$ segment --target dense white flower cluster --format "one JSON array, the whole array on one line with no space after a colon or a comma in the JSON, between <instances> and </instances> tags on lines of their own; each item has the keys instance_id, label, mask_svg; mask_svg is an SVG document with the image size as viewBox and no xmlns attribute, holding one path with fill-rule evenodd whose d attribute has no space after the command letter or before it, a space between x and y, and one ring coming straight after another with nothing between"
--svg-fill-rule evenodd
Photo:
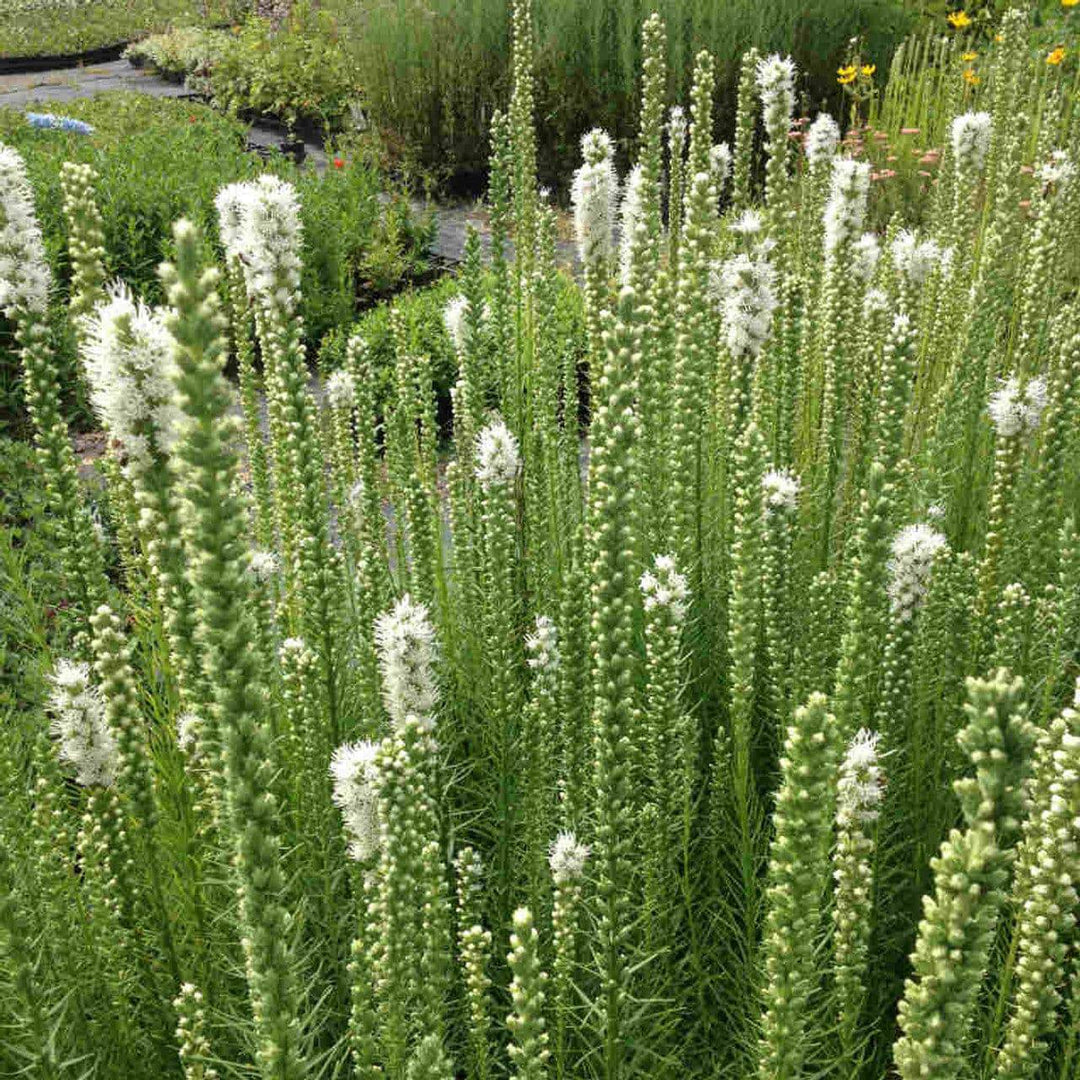
<instances>
[{"instance_id":1,"label":"dense white flower cluster","mask_svg":"<svg viewBox=\"0 0 1080 1080\"><path fill-rule=\"evenodd\" d=\"M186 711L177 715L175 723L176 727L177 742L180 749L192 757L197 757L201 736L201 720L198 715L190 711Z\"/></svg>"},{"instance_id":2,"label":"dense white flower cluster","mask_svg":"<svg viewBox=\"0 0 1080 1080\"><path fill-rule=\"evenodd\" d=\"M1065 150L1053 150L1049 160L1038 167L1036 174L1037 180L1055 195L1059 195L1063 189L1069 185L1075 176L1076 168Z\"/></svg>"},{"instance_id":3,"label":"dense white flower cluster","mask_svg":"<svg viewBox=\"0 0 1080 1080\"><path fill-rule=\"evenodd\" d=\"M46 309L51 279L40 228L34 208L33 193L21 154L0 142L0 313L11 319L19 308L40 313Z\"/></svg>"},{"instance_id":4,"label":"dense white flower cluster","mask_svg":"<svg viewBox=\"0 0 1080 1080\"><path fill-rule=\"evenodd\" d=\"M685 112L682 106L676 105L670 108L668 126L669 139L673 142L680 142L684 140L687 134L688 128L688 124Z\"/></svg>"},{"instance_id":5,"label":"dense white flower cluster","mask_svg":"<svg viewBox=\"0 0 1080 1080\"><path fill-rule=\"evenodd\" d=\"M876 288L872 288L867 290L863 300L863 310L864 316L869 317L885 312L889 307L889 298L884 290Z\"/></svg>"},{"instance_id":6,"label":"dense white flower cluster","mask_svg":"<svg viewBox=\"0 0 1080 1080\"><path fill-rule=\"evenodd\" d=\"M811 168L822 166L834 157L840 138L839 125L829 113L820 113L807 130L804 142L804 152Z\"/></svg>"},{"instance_id":7,"label":"dense white flower cluster","mask_svg":"<svg viewBox=\"0 0 1080 1080\"><path fill-rule=\"evenodd\" d=\"M730 231L742 237L751 238L759 234L763 227L763 218L757 210L747 209L728 225Z\"/></svg>"},{"instance_id":8,"label":"dense white flower cluster","mask_svg":"<svg viewBox=\"0 0 1080 1080\"><path fill-rule=\"evenodd\" d=\"M871 232L864 232L852 246L851 255L852 259L851 266L852 273L861 281L867 282L874 276L881 253L881 244L877 235Z\"/></svg>"},{"instance_id":9,"label":"dense white flower cluster","mask_svg":"<svg viewBox=\"0 0 1080 1080\"><path fill-rule=\"evenodd\" d=\"M520 467L520 451L517 439L500 418L485 426L477 437L477 457L476 476L485 490L489 490L496 486L508 486L514 483Z\"/></svg>"},{"instance_id":10,"label":"dense white flower cluster","mask_svg":"<svg viewBox=\"0 0 1080 1080\"><path fill-rule=\"evenodd\" d=\"M227 254L240 259L249 293L264 300L272 299L285 308L292 304L300 284L301 221L299 200L295 189L289 182L265 173L257 179L227 186L217 196L220 232Z\"/></svg>"},{"instance_id":11,"label":"dense white flower cluster","mask_svg":"<svg viewBox=\"0 0 1080 1080\"><path fill-rule=\"evenodd\" d=\"M334 372L326 379L325 390L326 400L330 407L338 409L350 409L354 404L356 392L356 379L350 372L342 369Z\"/></svg>"},{"instance_id":12,"label":"dense white flower cluster","mask_svg":"<svg viewBox=\"0 0 1080 1080\"><path fill-rule=\"evenodd\" d=\"M756 70L757 85L764 111L768 113L776 110L790 118L794 108L794 95L795 65L791 57L782 57L777 53L759 60Z\"/></svg>"},{"instance_id":13,"label":"dense white flower cluster","mask_svg":"<svg viewBox=\"0 0 1080 1080\"><path fill-rule=\"evenodd\" d=\"M152 451L168 452L175 442L180 415L175 389L175 343L167 328L165 312L151 308L133 297L122 283L111 287L108 298L86 318L83 357L93 406L110 434L121 442L129 458L138 461L145 460Z\"/></svg>"},{"instance_id":14,"label":"dense white flower cluster","mask_svg":"<svg viewBox=\"0 0 1080 1080\"><path fill-rule=\"evenodd\" d=\"M731 174L733 163L731 150L728 142L722 142L712 146L709 155L709 161L712 181L718 194L722 192Z\"/></svg>"},{"instance_id":15,"label":"dense white flower cluster","mask_svg":"<svg viewBox=\"0 0 1080 1080\"><path fill-rule=\"evenodd\" d=\"M365 861L375 854L379 841L377 810L378 780L377 761L379 745L369 739L340 745L331 757L330 770L333 784L332 799L341 811L344 825L349 838L349 855L357 861Z\"/></svg>"},{"instance_id":16,"label":"dense white flower cluster","mask_svg":"<svg viewBox=\"0 0 1080 1080\"><path fill-rule=\"evenodd\" d=\"M467 297L462 294L458 294L449 300L443 309L443 324L457 353L463 352L467 346L469 329L467 319L469 304Z\"/></svg>"},{"instance_id":17,"label":"dense white flower cluster","mask_svg":"<svg viewBox=\"0 0 1080 1080\"><path fill-rule=\"evenodd\" d=\"M940 264L947 270L952 258L951 250L945 251L932 239L920 242L916 233L907 229L901 229L893 239L890 251L894 267L911 284L916 287L921 287L935 267Z\"/></svg>"},{"instance_id":18,"label":"dense white flower cluster","mask_svg":"<svg viewBox=\"0 0 1080 1080\"><path fill-rule=\"evenodd\" d=\"M559 884L577 880L581 878L591 850L589 846L579 842L573 832L561 831L549 847L549 865L554 881Z\"/></svg>"},{"instance_id":19,"label":"dense white flower cluster","mask_svg":"<svg viewBox=\"0 0 1080 1080\"><path fill-rule=\"evenodd\" d=\"M831 255L843 244L854 240L863 229L870 179L870 163L846 158L835 158L833 163L830 181L830 191L824 214L825 245L827 253Z\"/></svg>"},{"instance_id":20,"label":"dense white flower cluster","mask_svg":"<svg viewBox=\"0 0 1080 1080\"><path fill-rule=\"evenodd\" d=\"M559 666L558 633L556 625L550 617L540 614L535 621L535 632L525 638L525 644L529 667L535 670L551 671Z\"/></svg>"},{"instance_id":21,"label":"dense white flower cluster","mask_svg":"<svg viewBox=\"0 0 1080 1080\"><path fill-rule=\"evenodd\" d=\"M952 148L958 167L967 171L979 172L983 169L990 147L992 132L992 119L990 114L984 111L975 112L971 111L955 117L951 123L949 131Z\"/></svg>"},{"instance_id":22,"label":"dense white flower cluster","mask_svg":"<svg viewBox=\"0 0 1080 1080\"><path fill-rule=\"evenodd\" d=\"M890 576L888 590L893 614L901 621L908 621L922 607L929 589L931 575L935 558L948 545L945 536L926 525L919 523L902 528L893 541L888 567Z\"/></svg>"},{"instance_id":23,"label":"dense white flower cluster","mask_svg":"<svg viewBox=\"0 0 1080 1080\"><path fill-rule=\"evenodd\" d=\"M613 161L613 148L609 135L595 128L584 136L582 145L585 161L575 174L571 189L575 231L580 259L586 263L611 258L614 253L614 240L618 198L618 180Z\"/></svg>"},{"instance_id":24,"label":"dense white flower cluster","mask_svg":"<svg viewBox=\"0 0 1080 1080\"><path fill-rule=\"evenodd\" d=\"M272 579L280 570L280 560L277 554L273 552L256 550L251 553L248 566L249 571L257 580L264 581Z\"/></svg>"},{"instance_id":25,"label":"dense white flower cluster","mask_svg":"<svg viewBox=\"0 0 1080 1080\"><path fill-rule=\"evenodd\" d=\"M620 211L619 281L622 286L630 285L631 266L636 232L643 221L645 198L645 185L646 179L643 167L640 163L632 168L625 181Z\"/></svg>"},{"instance_id":26,"label":"dense white flower cluster","mask_svg":"<svg viewBox=\"0 0 1080 1080\"><path fill-rule=\"evenodd\" d=\"M1032 431L1038 426L1046 401L1046 381L1040 377L1029 380L1022 391L1017 377L1013 376L1000 382L999 387L991 396L988 406L988 412L998 435L1004 437L1013 437L1024 431Z\"/></svg>"},{"instance_id":27,"label":"dense white flower cluster","mask_svg":"<svg viewBox=\"0 0 1080 1080\"><path fill-rule=\"evenodd\" d=\"M776 272L760 248L752 255L741 253L726 260L712 278L713 289L719 300L727 346L733 357L756 357L768 339L771 331L772 318L778 302L775 289Z\"/></svg>"},{"instance_id":28,"label":"dense white flower cluster","mask_svg":"<svg viewBox=\"0 0 1080 1080\"><path fill-rule=\"evenodd\" d=\"M425 605L414 602L407 593L396 604L393 609L378 616L375 623L375 642L382 674L384 703L395 726L401 726L409 715L415 715L430 724L439 696L434 669L437 652L435 632Z\"/></svg>"},{"instance_id":29,"label":"dense white flower cluster","mask_svg":"<svg viewBox=\"0 0 1080 1080\"><path fill-rule=\"evenodd\" d=\"M59 741L58 756L60 761L75 768L75 780L81 786L111 786L115 779L118 755L117 743L107 723L104 700L98 688L91 684L88 664L61 659L49 678L53 688L49 701L52 714L51 732Z\"/></svg>"},{"instance_id":30,"label":"dense white flower cluster","mask_svg":"<svg viewBox=\"0 0 1080 1080\"><path fill-rule=\"evenodd\" d=\"M765 510L767 514L777 511L792 512L796 509L800 485L800 481L788 471L774 469L766 472L761 479Z\"/></svg>"},{"instance_id":31,"label":"dense white flower cluster","mask_svg":"<svg viewBox=\"0 0 1080 1080\"><path fill-rule=\"evenodd\" d=\"M689 591L686 577L676 570L674 559L668 555L655 555L653 569L644 571L640 580L640 588L643 595L643 606L646 611L651 611L659 607L668 608L676 621L680 621L685 615Z\"/></svg>"},{"instance_id":32,"label":"dense white flower cluster","mask_svg":"<svg viewBox=\"0 0 1080 1080\"><path fill-rule=\"evenodd\" d=\"M879 734L862 728L854 737L849 745L840 769L840 775L837 787L837 820L843 826L872 824L878 818L885 791L885 779L879 763Z\"/></svg>"}]
</instances>

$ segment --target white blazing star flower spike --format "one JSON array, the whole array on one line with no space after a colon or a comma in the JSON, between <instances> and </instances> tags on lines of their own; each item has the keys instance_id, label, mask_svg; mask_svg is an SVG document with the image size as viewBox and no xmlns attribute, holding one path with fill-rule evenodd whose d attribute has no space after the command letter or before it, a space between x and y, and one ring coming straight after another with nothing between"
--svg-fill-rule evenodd
<instances>
[{"instance_id":1,"label":"white blazing star flower spike","mask_svg":"<svg viewBox=\"0 0 1080 1080\"><path fill-rule=\"evenodd\" d=\"M712 146L709 155L709 161L712 180L718 195L722 194L723 190L732 170L732 155L728 142L722 142Z\"/></svg>"},{"instance_id":2,"label":"white blazing star flower spike","mask_svg":"<svg viewBox=\"0 0 1080 1080\"><path fill-rule=\"evenodd\" d=\"M558 668L559 662L557 626L549 616L540 615L536 617L534 633L526 637L525 644L529 667L535 670L551 671Z\"/></svg>"},{"instance_id":3,"label":"white blazing star flower spike","mask_svg":"<svg viewBox=\"0 0 1080 1080\"><path fill-rule=\"evenodd\" d=\"M874 276L881 253L881 246L879 238L873 233L865 232L852 245L851 254L852 258L851 267L852 273L863 282L867 282Z\"/></svg>"},{"instance_id":4,"label":"white blazing star flower spike","mask_svg":"<svg viewBox=\"0 0 1080 1080\"><path fill-rule=\"evenodd\" d=\"M761 479L765 508L767 515L777 511L792 512L796 509L798 495L800 488L800 481L787 470L768 470Z\"/></svg>"},{"instance_id":5,"label":"white blazing star flower spike","mask_svg":"<svg viewBox=\"0 0 1080 1080\"><path fill-rule=\"evenodd\" d=\"M333 754L329 769L333 782L332 799L341 811L344 825L349 837L349 855L357 861L366 861L377 851L379 840L377 813L378 778L376 762L379 746L368 739L339 746Z\"/></svg>"},{"instance_id":6,"label":"white blazing star flower spike","mask_svg":"<svg viewBox=\"0 0 1080 1080\"><path fill-rule=\"evenodd\" d=\"M17 310L22 309L40 313L46 310L51 279L41 231L35 211L32 188L28 179L23 159L17 151L0 142L0 313L11 319Z\"/></svg>"},{"instance_id":7,"label":"white blazing star flower spike","mask_svg":"<svg viewBox=\"0 0 1080 1080\"><path fill-rule=\"evenodd\" d=\"M50 678L53 688L49 702L53 717L50 731L59 741L58 757L60 761L75 768L75 780L82 787L98 786L109 787L114 783L117 765L118 747L106 720L105 704L99 689L90 683L89 664L60 659Z\"/></svg>"},{"instance_id":8,"label":"white blazing star flower spike","mask_svg":"<svg viewBox=\"0 0 1080 1080\"><path fill-rule=\"evenodd\" d=\"M852 241L863 229L870 179L870 163L844 158L836 158L833 162L830 183L830 191L824 214L825 244L826 252L831 255L844 243Z\"/></svg>"},{"instance_id":9,"label":"white blazing star flower spike","mask_svg":"<svg viewBox=\"0 0 1080 1080\"><path fill-rule=\"evenodd\" d=\"M804 142L804 152L811 168L822 166L831 160L835 154L840 138L839 126L829 113L820 113L808 128Z\"/></svg>"},{"instance_id":10,"label":"white blazing star flower spike","mask_svg":"<svg viewBox=\"0 0 1080 1080\"><path fill-rule=\"evenodd\" d=\"M942 534L924 524L913 524L900 530L893 542L888 566L890 579L887 587L893 613L900 621L908 621L922 607L929 589L934 560L942 550L947 548L947 541Z\"/></svg>"},{"instance_id":11,"label":"white blazing star flower spike","mask_svg":"<svg viewBox=\"0 0 1080 1080\"><path fill-rule=\"evenodd\" d=\"M332 408L341 409L351 408L355 400L356 388L356 382L354 377L349 371L339 370L332 373L328 378L325 385L325 391L327 402Z\"/></svg>"},{"instance_id":12,"label":"white blazing star flower spike","mask_svg":"<svg viewBox=\"0 0 1080 1080\"><path fill-rule=\"evenodd\" d=\"M589 846L579 842L573 832L561 831L549 847L549 866L554 880L558 885L580 879L591 850Z\"/></svg>"},{"instance_id":13,"label":"white blazing star flower spike","mask_svg":"<svg viewBox=\"0 0 1080 1080\"><path fill-rule=\"evenodd\" d=\"M712 285L719 296L727 347L734 358L757 357L771 333L772 317L778 302L775 291L775 270L760 250L753 255L741 253L725 261L717 274L714 269Z\"/></svg>"},{"instance_id":14,"label":"white blazing star flower spike","mask_svg":"<svg viewBox=\"0 0 1080 1080\"><path fill-rule=\"evenodd\" d=\"M262 551L256 550L251 553L248 566L250 572L258 581L267 581L274 577L280 570L280 560L276 553L268 551Z\"/></svg>"},{"instance_id":15,"label":"white blazing star flower spike","mask_svg":"<svg viewBox=\"0 0 1080 1080\"><path fill-rule=\"evenodd\" d=\"M763 227L763 220L760 213L749 208L728 225L729 230L737 235L748 238L753 237L760 233Z\"/></svg>"},{"instance_id":16,"label":"white blazing star flower spike","mask_svg":"<svg viewBox=\"0 0 1080 1080\"><path fill-rule=\"evenodd\" d=\"M180 749L192 757L197 757L201 731L201 720L195 712L187 711L176 715L176 726L177 742Z\"/></svg>"},{"instance_id":17,"label":"white blazing star flower spike","mask_svg":"<svg viewBox=\"0 0 1080 1080\"><path fill-rule=\"evenodd\" d=\"M618 181L612 159L613 149L610 138L601 130L595 129L583 137L582 145L585 161L575 174L571 189L575 231L580 258L584 263L612 258L614 252L614 237L617 206Z\"/></svg>"},{"instance_id":18,"label":"white blazing star flower spike","mask_svg":"<svg viewBox=\"0 0 1080 1080\"><path fill-rule=\"evenodd\" d=\"M789 118L794 108L794 93L795 63L790 57L782 57L778 54L773 54L758 61L756 72L757 85L765 112L780 108Z\"/></svg>"},{"instance_id":19,"label":"white blazing star flower spike","mask_svg":"<svg viewBox=\"0 0 1080 1080\"><path fill-rule=\"evenodd\" d=\"M240 182L227 185L220 190L215 200L215 205L218 217L218 230L222 245L227 255L232 258L239 258L243 250L243 230L251 198L252 185L248 182Z\"/></svg>"},{"instance_id":20,"label":"white blazing star flower spike","mask_svg":"<svg viewBox=\"0 0 1080 1080\"><path fill-rule=\"evenodd\" d=\"M982 111L965 113L954 118L951 123L949 131L954 157L961 168L977 173L982 171L989 151L992 133L992 119L989 113Z\"/></svg>"},{"instance_id":21,"label":"white blazing star flower spike","mask_svg":"<svg viewBox=\"0 0 1080 1080\"><path fill-rule=\"evenodd\" d=\"M466 319L469 306L469 302L466 296L459 294L447 301L443 311L443 322L456 352L460 353L464 351L467 345L468 327Z\"/></svg>"},{"instance_id":22,"label":"white blazing star flower spike","mask_svg":"<svg viewBox=\"0 0 1080 1080\"><path fill-rule=\"evenodd\" d=\"M672 142L684 140L687 132L687 120L685 112L682 106L675 105L670 109L668 126L669 138Z\"/></svg>"},{"instance_id":23,"label":"white blazing star flower spike","mask_svg":"<svg viewBox=\"0 0 1080 1080\"><path fill-rule=\"evenodd\" d=\"M375 641L383 682L384 703L395 726L400 726L409 715L415 715L430 722L439 698L434 669L437 652L435 631L425 606L414 602L407 593L391 610L378 616L375 623Z\"/></svg>"},{"instance_id":24,"label":"white blazing star flower spike","mask_svg":"<svg viewBox=\"0 0 1080 1080\"><path fill-rule=\"evenodd\" d=\"M643 606L646 611L651 611L659 607L668 608L676 621L681 621L685 614L689 591L686 577L676 570L673 558L667 555L655 555L653 569L644 571L639 582L643 598Z\"/></svg>"},{"instance_id":25,"label":"white blazing star flower spike","mask_svg":"<svg viewBox=\"0 0 1080 1080\"><path fill-rule=\"evenodd\" d=\"M1065 151L1059 149L1051 152L1050 160L1037 167L1036 178L1042 185L1052 188L1052 194L1056 196L1073 180L1076 171L1075 166Z\"/></svg>"},{"instance_id":26,"label":"white blazing star flower spike","mask_svg":"<svg viewBox=\"0 0 1080 1080\"><path fill-rule=\"evenodd\" d=\"M620 285L625 286L630 284L631 262L635 235L639 226L643 223L643 212L645 176L642 164L637 164L630 171L625 182L620 211L621 218L620 222L619 277Z\"/></svg>"},{"instance_id":27,"label":"white blazing star flower spike","mask_svg":"<svg viewBox=\"0 0 1080 1080\"><path fill-rule=\"evenodd\" d=\"M879 762L878 746L880 735L862 728L850 742L841 766L837 790L838 807L837 816L841 825L869 825L878 819L885 792L885 781Z\"/></svg>"},{"instance_id":28,"label":"white blazing star flower spike","mask_svg":"<svg viewBox=\"0 0 1080 1080\"><path fill-rule=\"evenodd\" d=\"M120 441L131 459L144 460L151 451L168 452L175 442L181 413L176 401L174 341L167 328L164 313L134 299L124 284L115 284L110 288L109 297L88 316L85 323L86 343L83 355L92 404L111 435Z\"/></svg>"},{"instance_id":29,"label":"white blazing star flower spike","mask_svg":"<svg viewBox=\"0 0 1080 1080\"><path fill-rule=\"evenodd\" d=\"M515 480L520 467L520 452L517 440L501 419L497 419L484 428L477 437L477 460L476 475L483 488L489 490L496 486L510 486Z\"/></svg>"},{"instance_id":30,"label":"white blazing star flower spike","mask_svg":"<svg viewBox=\"0 0 1080 1080\"><path fill-rule=\"evenodd\" d=\"M932 240L919 242L916 234L910 230L901 229L892 242L891 251L894 266L914 287L921 287L925 282L936 265L941 264L946 270L951 259L951 254L947 257L938 244Z\"/></svg>"},{"instance_id":31,"label":"white blazing star flower spike","mask_svg":"<svg viewBox=\"0 0 1080 1080\"><path fill-rule=\"evenodd\" d=\"M1018 377L1014 376L1000 382L999 387L991 396L988 407L988 412L999 436L1014 437L1024 431L1032 431L1038 426L1046 401L1046 382L1041 377L1029 380L1021 393Z\"/></svg>"}]
</instances>

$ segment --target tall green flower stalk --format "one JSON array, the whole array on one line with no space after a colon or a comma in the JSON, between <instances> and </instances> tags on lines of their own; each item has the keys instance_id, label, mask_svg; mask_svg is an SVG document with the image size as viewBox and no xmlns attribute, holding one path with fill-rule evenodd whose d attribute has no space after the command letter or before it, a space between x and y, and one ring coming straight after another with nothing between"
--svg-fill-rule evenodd
<instances>
[{"instance_id":1,"label":"tall green flower stalk","mask_svg":"<svg viewBox=\"0 0 1080 1080\"><path fill-rule=\"evenodd\" d=\"M46 503L57 519L60 560L84 648L89 644L89 619L106 594L102 548L80 490L75 460L61 409L59 371L50 340L46 315L51 279L24 161L16 151L0 143L0 313L14 324L16 344L22 363L24 397L34 428L34 440L41 469Z\"/></svg>"},{"instance_id":2,"label":"tall green flower stalk","mask_svg":"<svg viewBox=\"0 0 1080 1080\"><path fill-rule=\"evenodd\" d=\"M740 212L750 207L752 199L751 185L752 181L754 142L757 114L756 99L758 66L761 61L761 55L756 48L751 47L743 53L738 83L733 170L733 208Z\"/></svg>"},{"instance_id":3,"label":"tall green flower stalk","mask_svg":"<svg viewBox=\"0 0 1080 1080\"><path fill-rule=\"evenodd\" d=\"M506 1022L512 1039L508 1049L511 1065L511 1075L520 1080L545 1080L550 1054L543 1013L546 996L547 977L540 965L538 935L528 908L519 908L514 913L508 962L512 976L510 990L512 1010Z\"/></svg>"},{"instance_id":4,"label":"tall green flower stalk","mask_svg":"<svg viewBox=\"0 0 1080 1080\"><path fill-rule=\"evenodd\" d=\"M69 309L78 333L80 320L105 298L105 283L107 276L104 261L106 257L104 227L94 190L98 175L90 165L68 161L63 163L61 170L61 189L64 213L68 232L67 243L72 275Z\"/></svg>"},{"instance_id":5,"label":"tall green flower stalk","mask_svg":"<svg viewBox=\"0 0 1080 1080\"><path fill-rule=\"evenodd\" d=\"M257 1042L259 1067L265 1080L293 1080L304 1074L296 982L289 942L291 915L281 902L286 889L281 865L279 810L270 792L274 766L244 574L246 541L243 510L231 483L237 464L233 443L235 426L229 415L231 396L222 373L225 351L216 271L205 268L198 231L187 222L175 226L176 263L162 267L162 277L173 312L168 323L176 342L177 392L184 420L176 451L179 490L183 500L188 579L192 587L225 772L228 823L235 854L240 922Z\"/></svg>"},{"instance_id":6,"label":"tall green flower stalk","mask_svg":"<svg viewBox=\"0 0 1080 1080\"><path fill-rule=\"evenodd\" d=\"M769 859L766 918L762 948L765 976L758 1073L762 1080L787 1080L801 1075L814 1037L808 1029L810 999L819 976L815 954L825 893L829 882L829 853L835 791L834 775L839 749L835 743L835 718L828 712L826 696L817 693L797 710L787 731L781 762L781 784L774 813L775 832Z\"/></svg>"},{"instance_id":7,"label":"tall green flower stalk","mask_svg":"<svg viewBox=\"0 0 1080 1080\"><path fill-rule=\"evenodd\" d=\"M566 1080L575 1075L573 1035L575 1029L575 981L578 965L577 957L583 877L590 850L588 846L580 843L572 832L563 831L550 844L549 865L555 889L554 903L552 912L553 962L551 1013L553 1021L553 1071L558 1080Z\"/></svg>"},{"instance_id":8,"label":"tall green flower stalk","mask_svg":"<svg viewBox=\"0 0 1080 1080\"><path fill-rule=\"evenodd\" d=\"M1017 838L1022 810L1022 788L1033 730L1026 718L1023 682L1000 669L988 680L968 679L967 725L957 739L975 774L955 782L966 826L963 831L953 828L933 863L935 894L923 898L924 912L899 1013L902 1035L893 1048L896 1066L903 1080L930 1075L945 1078L960 1076L968 1060L965 1043L989 961L1007 881L1010 850Z\"/></svg>"},{"instance_id":9,"label":"tall green flower stalk","mask_svg":"<svg viewBox=\"0 0 1080 1080\"><path fill-rule=\"evenodd\" d=\"M488 973L491 960L492 934L482 926L481 913L484 882L483 867L478 854L470 847L464 847L455 858L457 877L457 896L458 950L461 963L468 1023L469 1075L477 1080L486 1080L491 1075L492 1063L490 1000L491 979Z\"/></svg>"},{"instance_id":10,"label":"tall green flower stalk","mask_svg":"<svg viewBox=\"0 0 1080 1080\"><path fill-rule=\"evenodd\" d=\"M628 373L635 369L638 338L634 315L636 297L630 288L621 289L617 316L604 334L606 360L595 390L598 402L592 426L593 447L590 462L589 540L593 558L591 577L592 616L593 716L596 762L595 807L597 850L598 947L602 996L599 1009L603 1027L603 1075L609 1080L620 1076L627 1037L624 1022L628 976L626 936L630 912L631 840L631 733L636 713L635 688L638 663L634 647L635 565L637 546L637 515L629 465L636 457L637 421Z\"/></svg>"}]
</instances>

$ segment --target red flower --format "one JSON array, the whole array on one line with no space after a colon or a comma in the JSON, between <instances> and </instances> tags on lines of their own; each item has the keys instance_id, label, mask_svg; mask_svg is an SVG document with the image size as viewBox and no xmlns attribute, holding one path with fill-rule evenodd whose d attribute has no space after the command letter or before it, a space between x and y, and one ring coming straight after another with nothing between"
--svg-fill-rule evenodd
<instances>
[{"instance_id":1,"label":"red flower","mask_svg":"<svg viewBox=\"0 0 1080 1080\"><path fill-rule=\"evenodd\" d=\"M333 164L336 169L340 169L344 168L345 163L343 158L339 157L333 157Z\"/></svg>"}]
</instances>

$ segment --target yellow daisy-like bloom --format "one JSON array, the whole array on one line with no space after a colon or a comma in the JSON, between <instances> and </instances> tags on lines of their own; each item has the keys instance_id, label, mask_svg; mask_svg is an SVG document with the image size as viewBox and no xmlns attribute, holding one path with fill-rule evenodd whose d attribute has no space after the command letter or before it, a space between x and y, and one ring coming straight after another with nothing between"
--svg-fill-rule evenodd
<instances>
[{"instance_id":1,"label":"yellow daisy-like bloom","mask_svg":"<svg viewBox=\"0 0 1080 1080\"><path fill-rule=\"evenodd\" d=\"M857 70L854 65L847 65L839 68L837 72L838 76L837 80L841 85L845 85L855 81Z\"/></svg>"},{"instance_id":2,"label":"yellow daisy-like bloom","mask_svg":"<svg viewBox=\"0 0 1080 1080\"><path fill-rule=\"evenodd\" d=\"M1077 6L1080 0L1061 0L1062 6L1066 8L1071 8Z\"/></svg>"},{"instance_id":3,"label":"yellow daisy-like bloom","mask_svg":"<svg viewBox=\"0 0 1080 1080\"><path fill-rule=\"evenodd\" d=\"M1046 63L1053 66L1060 65L1064 59L1067 51L1062 47L1058 46L1047 55L1046 59Z\"/></svg>"},{"instance_id":4,"label":"yellow daisy-like bloom","mask_svg":"<svg viewBox=\"0 0 1080 1080\"><path fill-rule=\"evenodd\" d=\"M975 73L973 69L969 68L963 72L963 78L968 84L973 86L978 84L980 80L979 76Z\"/></svg>"},{"instance_id":5,"label":"yellow daisy-like bloom","mask_svg":"<svg viewBox=\"0 0 1080 1080\"><path fill-rule=\"evenodd\" d=\"M965 11L960 10L950 13L947 17L948 23L955 29L963 29L967 27L971 24L971 20Z\"/></svg>"},{"instance_id":6,"label":"yellow daisy-like bloom","mask_svg":"<svg viewBox=\"0 0 1080 1080\"><path fill-rule=\"evenodd\" d=\"M875 73L877 65L871 64L861 66L860 73L863 77L869 78Z\"/></svg>"},{"instance_id":7,"label":"yellow daisy-like bloom","mask_svg":"<svg viewBox=\"0 0 1080 1080\"><path fill-rule=\"evenodd\" d=\"M994 41L997 43L1001 43L1004 39L1002 34L999 33L994 35Z\"/></svg>"},{"instance_id":8,"label":"yellow daisy-like bloom","mask_svg":"<svg viewBox=\"0 0 1080 1080\"><path fill-rule=\"evenodd\" d=\"M970 51L962 54L961 59L966 62L971 62L977 59L978 54L974 51Z\"/></svg>"}]
</instances>

